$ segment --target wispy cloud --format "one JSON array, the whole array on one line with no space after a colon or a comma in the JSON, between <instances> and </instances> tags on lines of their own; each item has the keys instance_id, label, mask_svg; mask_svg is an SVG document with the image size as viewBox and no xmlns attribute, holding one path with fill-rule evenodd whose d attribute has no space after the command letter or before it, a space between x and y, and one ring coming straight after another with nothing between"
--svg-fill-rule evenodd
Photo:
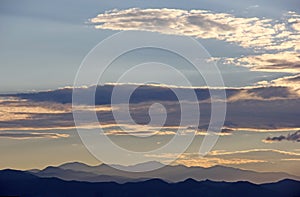
<instances>
[{"instance_id":1,"label":"wispy cloud","mask_svg":"<svg viewBox=\"0 0 300 197\"><path fill-rule=\"evenodd\" d=\"M0 138L5 138L21 140L27 139L31 139L48 138L55 139L60 138L64 138L69 137L69 134L50 133L45 133L31 132L0 132Z\"/></svg>"},{"instance_id":2,"label":"wispy cloud","mask_svg":"<svg viewBox=\"0 0 300 197\"><path fill-rule=\"evenodd\" d=\"M212 151L208 154L214 156L231 155L245 154L250 153L267 152L271 152L285 155L296 156L300 156L300 153L291 152L287 151L285 151L274 149L250 149L248 150L229 151L219 150Z\"/></svg>"},{"instance_id":3,"label":"wispy cloud","mask_svg":"<svg viewBox=\"0 0 300 197\"><path fill-rule=\"evenodd\" d=\"M204 157L199 156L199 154L195 153L187 152L180 155L172 153L152 154L146 154L145 157L155 158L161 161L168 161L173 158L177 157L176 164L182 164L188 166L196 166L209 167L217 165L234 166L239 166L257 164L261 163L265 165L269 165L274 162L287 161L299 161L300 157L300 153L294 152L275 149L249 149L245 150L238 150L234 151L222 150L214 150L210 152Z\"/></svg>"},{"instance_id":4,"label":"wispy cloud","mask_svg":"<svg viewBox=\"0 0 300 197\"><path fill-rule=\"evenodd\" d=\"M248 159L230 158L232 159L213 158L191 158L181 159L181 158L177 160L176 161L177 164L181 164L187 166L193 166L210 167L218 165L238 165L256 163L264 163L268 162L266 160Z\"/></svg>"},{"instance_id":5,"label":"wispy cloud","mask_svg":"<svg viewBox=\"0 0 300 197\"><path fill-rule=\"evenodd\" d=\"M218 165L239 165L255 163L264 163L268 161L264 160L254 159L232 158L229 159L217 157L202 157L197 154L191 153L184 153L179 156L174 163L183 165L188 166L193 166L210 167ZM146 157L156 158L161 160L162 159L166 161L173 158L178 156L179 155L165 153L167 154L154 155L152 154L147 154Z\"/></svg>"},{"instance_id":6,"label":"wispy cloud","mask_svg":"<svg viewBox=\"0 0 300 197\"><path fill-rule=\"evenodd\" d=\"M163 128L153 126L135 125L129 125L123 124L125 125L115 124L110 124L110 126L104 128L104 134L107 135L128 135L139 136L144 137L142 136L162 135L160 136L167 135L192 135L203 136L210 135L229 136L233 134L227 129L223 129L223 131L218 133L209 132L209 133L205 130L200 130L195 128L185 127L176 127L178 126L170 127L161 127Z\"/></svg>"}]
</instances>

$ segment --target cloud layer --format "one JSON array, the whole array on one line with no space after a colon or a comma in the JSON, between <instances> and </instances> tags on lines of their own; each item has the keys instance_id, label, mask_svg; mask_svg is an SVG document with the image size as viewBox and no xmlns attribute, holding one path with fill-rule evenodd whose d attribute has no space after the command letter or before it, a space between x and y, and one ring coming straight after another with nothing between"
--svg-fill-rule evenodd
<instances>
[{"instance_id":1,"label":"cloud layer","mask_svg":"<svg viewBox=\"0 0 300 197\"><path fill-rule=\"evenodd\" d=\"M240 129L258 132L293 130L300 128L299 121L299 110L300 105L299 96L286 87L257 87L253 88L233 89L226 89L227 97L227 114L222 136ZM75 128L73 117L71 104L72 92L68 88L64 89L50 91L3 96L0 102L0 130L39 130L62 129L70 129ZM178 127L180 124L181 109L176 97L168 87L148 86L143 85L135 91L131 98L130 109L131 118L139 125L144 125L149 123L150 119L149 112L149 108L152 104L159 103L164 106L167 114L166 121L163 127L167 128L166 132L158 134L175 134L175 130L167 129L170 127ZM114 87L113 85L97 86L96 101L96 108L85 102L80 103L76 109L85 117L90 111L94 111L98 116L100 123L104 125L113 125L107 133L112 134L124 135L125 133L113 127L119 124L127 125L126 127L129 133L144 134L144 130L139 127L134 128L130 127L130 120L125 119L116 124L110 104L111 91ZM211 102L209 98L209 92L207 88L188 89L188 91L196 91L199 101L197 103L186 100L185 107L193 109L196 105L200 105L201 115L199 128L199 135L203 135L210 120ZM190 128L197 128L197 125L192 125L188 122L195 122L194 118L191 114L183 124L184 133L189 132ZM88 117L80 127L90 129L99 127L98 122L92 122ZM113 106L115 111L118 112L126 110L126 106L121 102ZM156 125L152 125L152 129L147 128L148 134L153 134L157 132ZM86 95L86 91L91 91L91 88L79 88L83 95ZM178 88L178 91L187 91L185 88ZM125 92L127 85L121 85ZM216 89L214 91L220 91Z\"/></svg>"},{"instance_id":2,"label":"cloud layer","mask_svg":"<svg viewBox=\"0 0 300 197\"><path fill-rule=\"evenodd\" d=\"M222 150L214 150L209 153L204 157L199 156L197 153L185 153L179 156L175 163L184 165L189 166L194 166L209 167L217 165L234 166L238 165L242 166L255 164L254 165L262 164L265 165L272 164L272 162L277 161L299 160L300 156L299 153L280 150L274 149L249 149L247 150L228 151ZM164 153L166 154L154 155L149 154L145 156L159 159L163 161L167 161L176 156L173 154Z\"/></svg>"}]
</instances>

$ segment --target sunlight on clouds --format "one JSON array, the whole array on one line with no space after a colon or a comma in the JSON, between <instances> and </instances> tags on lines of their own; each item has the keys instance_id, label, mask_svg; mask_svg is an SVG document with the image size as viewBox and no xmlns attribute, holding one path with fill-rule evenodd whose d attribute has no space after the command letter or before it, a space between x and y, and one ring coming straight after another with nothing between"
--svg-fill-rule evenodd
<instances>
[{"instance_id":1,"label":"sunlight on clouds","mask_svg":"<svg viewBox=\"0 0 300 197\"><path fill-rule=\"evenodd\" d=\"M300 156L300 153L291 152L287 151L278 150L274 149L251 149L249 150L232 151L217 150L213 151L212 151L207 155L216 156L228 155L245 154L249 153L266 152L270 152L277 153L285 155L296 156Z\"/></svg>"},{"instance_id":2,"label":"sunlight on clouds","mask_svg":"<svg viewBox=\"0 0 300 197\"><path fill-rule=\"evenodd\" d=\"M206 167L210 167L218 165L237 165L253 163L263 163L268 162L264 160L248 159L240 159L236 158L230 159L212 158L195 158L191 159L187 158L188 159L180 159L176 160L177 165L178 164L181 164L189 167L196 166Z\"/></svg>"},{"instance_id":3,"label":"sunlight on clouds","mask_svg":"<svg viewBox=\"0 0 300 197\"><path fill-rule=\"evenodd\" d=\"M56 104L45 102L42 103L30 102L26 100L22 99L10 98L12 97L6 98L0 98L0 121L20 120L24 119L28 119L32 117L32 115L37 114L56 114L69 112L71 111L70 106L65 105L61 104Z\"/></svg>"},{"instance_id":4,"label":"sunlight on clouds","mask_svg":"<svg viewBox=\"0 0 300 197\"><path fill-rule=\"evenodd\" d=\"M195 166L206 167L210 167L218 165L239 165L253 163L263 163L267 162L266 160L250 159L246 159L236 158L226 159L215 157L202 157L197 154L193 153L184 153L179 156L173 164L177 164L184 165L190 167ZM149 157L161 159L165 159L165 161L169 161L167 160L178 156L173 154L167 153L158 155L148 154L144 156Z\"/></svg>"},{"instance_id":5,"label":"sunlight on clouds","mask_svg":"<svg viewBox=\"0 0 300 197\"><path fill-rule=\"evenodd\" d=\"M286 159L281 159L281 161L300 161L300 158L288 158Z\"/></svg>"},{"instance_id":6,"label":"sunlight on clouds","mask_svg":"<svg viewBox=\"0 0 300 197\"><path fill-rule=\"evenodd\" d=\"M45 133L31 132L0 132L0 138L5 138L21 140L28 139L34 139L47 138L54 139L61 138L65 138L69 137L69 134L50 133Z\"/></svg>"},{"instance_id":7,"label":"sunlight on clouds","mask_svg":"<svg viewBox=\"0 0 300 197\"><path fill-rule=\"evenodd\" d=\"M254 71L276 72L298 73L300 72L300 53L289 51L285 51L287 52L283 52L271 54L264 54L252 56L248 56L239 58L228 58L227 61L228 64L233 64L235 65L247 67Z\"/></svg>"},{"instance_id":8,"label":"sunlight on clouds","mask_svg":"<svg viewBox=\"0 0 300 197\"><path fill-rule=\"evenodd\" d=\"M137 30L150 31L168 34L172 34L190 36L207 39L211 38L239 44L241 46L246 48L250 47L251 48L267 50L284 50L296 47L295 41L298 35L291 31L284 21L281 22L270 19L263 19L255 17L251 18L236 17L230 14L224 13L216 13L205 10L193 10L169 9L165 8L161 9L149 9L132 8L125 10L114 10L108 11L89 20L98 29L125 30ZM290 14L289 15L289 21L298 16ZM298 25L293 24L293 27L298 31Z\"/></svg>"},{"instance_id":9,"label":"sunlight on clouds","mask_svg":"<svg viewBox=\"0 0 300 197\"><path fill-rule=\"evenodd\" d=\"M239 131L256 132L266 133L273 132L291 132L300 130L300 128L299 127L293 128L267 128L269 129L263 128L249 128L243 127L245 128L239 127L235 128L231 127L225 127L223 128L227 128L233 131Z\"/></svg>"},{"instance_id":10,"label":"sunlight on clouds","mask_svg":"<svg viewBox=\"0 0 300 197\"><path fill-rule=\"evenodd\" d=\"M300 74L297 74L299 75L295 75L281 78L276 79L271 81L270 84L276 86L283 86L291 88L293 91L297 93L300 98Z\"/></svg>"}]
</instances>

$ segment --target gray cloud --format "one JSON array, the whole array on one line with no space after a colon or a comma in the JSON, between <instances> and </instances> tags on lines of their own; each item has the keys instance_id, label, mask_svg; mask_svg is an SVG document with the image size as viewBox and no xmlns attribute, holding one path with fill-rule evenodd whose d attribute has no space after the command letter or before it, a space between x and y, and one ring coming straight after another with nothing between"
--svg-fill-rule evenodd
<instances>
[{"instance_id":1,"label":"gray cloud","mask_svg":"<svg viewBox=\"0 0 300 197\"><path fill-rule=\"evenodd\" d=\"M232 89L226 89L227 97L227 111L224 132L229 132L243 128L255 131L262 131L283 129L292 130L290 129L300 128L299 119L299 113L300 101L298 96L292 92L286 87L256 87L252 88ZM13 95L6 95L5 99L0 100L0 130L38 130L61 129L70 129L75 127L73 117L71 105L72 92L69 88L57 90ZM164 126L167 127L180 125L181 109L176 97L170 88L157 86L140 86L132 96L130 102L130 110L131 116L137 124L142 125L148 124L150 120L149 111L149 107L155 103L160 103L166 108L167 116ZM96 110L82 100L78 109L84 118L82 127L91 128L98 127L97 123L91 121L88 115L91 109L95 111L101 124L116 124L114 117L111 110L110 101L111 92L114 86L113 85L97 86L96 101ZM200 112L199 130L205 130L210 120L211 103L209 97L209 90L206 88L191 89L179 88L179 91L195 91L198 97L199 103L192 102L186 99L186 107L193 109L196 105L200 106ZM191 126L189 122L196 122L192 115L183 123L187 130ZM92 90L92 88L78 88L77 90L83 95ZM117 111L124 110L123 100L115 105ZM129 124L129 120L124 119L121 124ZM122 87L126 91L127 85L123 85ZM220 91L216 89L214 91Z\"/></svg>"},{"instance_id":2,"label":"gray cloud","mask_svg":"<svg viewBox=\"0 0 300 197\"><path fill-rule=\"evenodd\" d=\"M289 134L286 136L282 135L274 137L269 137L264 140L266 142L274 142L279 141L277 142L283 141L287 141L300 142L300 131L296 131L295 133Z\"/></svg>"},{"instance_id":3,"label":"gray cloud","mask_svg":"<svg viewBox=\"0 0 300 197\"><path fill-rule=\"evenodd\" d=\"M183 94L195 92L199 101L205 101L210 98L210 91L215 92L218 96L218 92L224 90L220 89L196 88L195 89L176 87L171 88L162 86L140 85L119 85L124 91L132 89L132 86L136 87L130 99L130 103L137 104L137 103L158 101L167 102L174 102L178 100L172 89L176 89L177 92L181 92ZM237 88L227 88L225 89L228 100L232 99L239 100L265 100L288 99L294 99L297 95L291 91L288 87L269 86L267 87ZM72 104L72 88L63 88L56 90L31 93L24 93L9 95L2 95L8 97L12 97L21 99L25 99L36 102L47 102L44 107L49 107L53 109L55 105L50 107L51 103ZM85 98L96 88L93 86L86 88L77 88L73 90L82 98L78 104L83 104L90 105L94 104L99 105L109 105L111 102L111 95L115 85L105 85L101 86L97 86L95 94L95 103L89 103ZM119 99L117 103L126 103L126 100ZM58 109L62 109L65 106L61 105ZM186 97L187 102L191 100L190 98ZM11 102L10 100L5 102Z\"/></svg>"}]
</instances>

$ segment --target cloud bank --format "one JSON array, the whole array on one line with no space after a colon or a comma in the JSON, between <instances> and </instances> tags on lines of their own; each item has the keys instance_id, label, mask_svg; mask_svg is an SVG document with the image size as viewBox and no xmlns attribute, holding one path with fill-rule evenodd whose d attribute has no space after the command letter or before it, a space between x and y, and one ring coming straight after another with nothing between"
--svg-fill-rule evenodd
<instances>
[{"instance_id":1,"label":"cloud bank","mask_svg":"<svg viewBox=\"0 0 300 197\"><path fill-rule=\"evenodd\" d=\"M300 128L299 119L299 111L300 103L299 96L286 87L256 87L252 88L232 89L226 89L227 97L227 114L222 136L240 129L257 132L261 132L290 130L291 131ZM72 92L67 88L58 90L2 96L0 103L0 130L40 130L63 129L71 129L75 128L73 117L71 104ZM168 129L171 127L179 127L181 113L179 104L176 97L168 87L148 86L143 85L136 89L130 101L130 110L131 116L138 125L146 125L150 122L149 107L155 103L160 103L165 107L167 114L166 121L164 127L167 128L166 132L161 134L175 134L174 130ZM124 135L125 133L115 128L117 125L113 116L110 101L111 91L114 87L113 85L97 86L95 109L91 104L80 102L77 110L84 116L92 110L98 115L99 120L102 125L112 125L108 134L113 134ZM186 101L186 108L192 108L199 104L201 110L199 126L195 125L190 125L187 120L183 126L184 132L189 132L193 127L199 130L199 135L204 135L203 133L207 128L210 118L211 102L209 98L209 92L207 88L188 89L195 92L198 98L198 103ZM124 119L120 124L127 125L128 133L145 134L142 129L138 127L134 128L130 127L128 120ZM88 117L81 126L88 129L98 128L100 123L90 121ZM116 111L127 110L122 102L113 106ZM91 91L91 88L79 88L83 95L86 95L86 91ZM152 130L147 129L149 134L158 132L154 125L150 125L153 126ZM195 122L192 116L186 118L192 122ZM178 91L188 91L184 88L179 88ZM127 85L121 85L125 92Z\"/></svg>"}]
</instances>

